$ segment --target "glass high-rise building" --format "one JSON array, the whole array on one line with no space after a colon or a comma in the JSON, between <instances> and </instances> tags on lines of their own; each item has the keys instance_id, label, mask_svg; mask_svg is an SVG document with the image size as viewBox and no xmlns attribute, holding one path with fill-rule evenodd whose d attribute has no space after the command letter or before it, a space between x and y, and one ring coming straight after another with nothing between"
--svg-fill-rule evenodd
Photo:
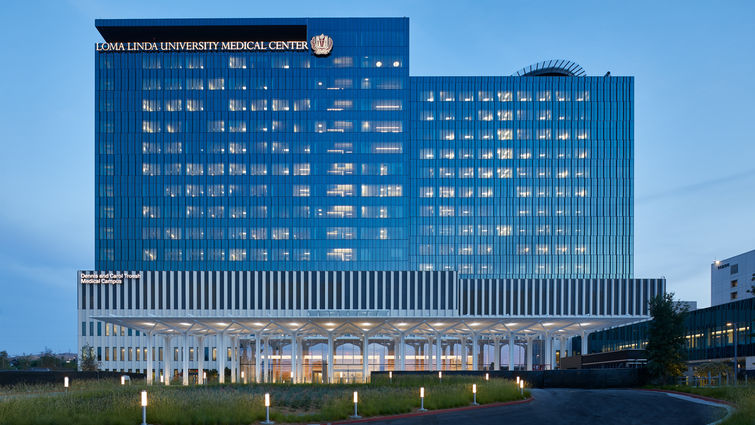
<instances>
[{"instance_id":1,"label":"glass high-rise building","mask_svg":"<svg viewBox=\"0 0 755 425\"><path fill-rule=\"evenodd\" d=\"M96 56L96 268L140 270L454 270L467 277L591 277L624 278L632 276L633 77L585 77L573 63L553 62L507 77L413 77L409 75L409 19L374 19L97 20L97 26L107 43L156 41L156 52L145 42L133 51L109 51L101 44ZM167 44L172 40L200 39L234 41L246 37L306 40L322 32L334 41L330 54L315 56L310 49L273 51L221 49L189 50ZM271 28L260 36L244 28Z\"/></svg>"},{"instance_id":2,"label":"glass high-rise building","mask_svg":"<svg viewBox=\"0 0 755 425\"><path fill-rule=\"evenodd\" d=\"M207 362L221 369L235 358L234 372L241 364L232 347L253 351L255 378L285 371L264 366L271 349L290 350L289 378L305 381L302 348L328 332L329 347L319 371L330 382L341 365L331 358L339 343L359 334L364 348L370 338L392 340L391 365L368 365L366 354L357 374L363 380L375 368L475 368L492 360L499 369L507 346L509 367L555 366L555 346L567 347L565 338L647 316L647 298L664 290L663 279L633 279L633 77L587 76L582 68L566 59L541 62L504 77L410 76L409 18L288 18L282 19L107 19L95 23L103 39L95 44L95 270L78 273L80 345L91 344L106 369L155 370L152 363L169 372L178 355L157 359L142 354L161 341L166 351L184 334L183 348L209 353L204 336L218 337L212 348L226 355L184 355L184 382ZM409 367L406 339L424 339ZM437 350L454 341L446 358ZM275 333L263 324L281 320Z\"/></svg>"}]
</instances>

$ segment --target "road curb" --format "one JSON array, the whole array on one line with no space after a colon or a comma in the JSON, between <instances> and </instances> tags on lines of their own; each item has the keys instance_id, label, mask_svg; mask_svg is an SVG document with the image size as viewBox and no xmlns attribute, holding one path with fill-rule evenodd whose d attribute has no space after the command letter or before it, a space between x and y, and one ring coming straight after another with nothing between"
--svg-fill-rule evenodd
<instances>
[{"instance_id":1,"label":"road curb","mask_svg":"<svg viewBox=\"0 0 755 425\"><path fill-rule=\"evenodd\" d=\"M731 402L710 397L694 394L671 390L655 389L641 389L644 391L649 391L653 392L664 393L670 396L674 397L690 399L689 401L699 400L699 402L707 402L704 404L714 404L719 406L725 408L727 412L725 416L722 418L707 425L720 425L730 418L736 409L736 405Z\"/></svg>"},{"instance_id":2,"label":"road curb","mask_svg":"<svg viewBox=\"0 0 755 425\"><path fill-rule=\"evenodd\" d=\"M667 393L685 396L692 398L696 398L701 400L727 405L731 407L736 408L735 404L731 402L701 395L672 390L656 389L639 389L645 391Z\"/></svg>"},{"instance_id":3,"label":"road curb","mask_svg":"<svg viewBox=\"0 0 755 425\"><path fill-rule=\"evenodd\" d=\"M348 420L332 422L332 424L351 424L400 419L420 416L424 416L448 413L497 407L528 403L534 400L534 397L530 395L528 399L505 402L492 403L476 406L466 406L454 408L433 410L422 412L418 412L418 411L394 415L378 416L352 420Z\"/></svg>"}]
</instances>

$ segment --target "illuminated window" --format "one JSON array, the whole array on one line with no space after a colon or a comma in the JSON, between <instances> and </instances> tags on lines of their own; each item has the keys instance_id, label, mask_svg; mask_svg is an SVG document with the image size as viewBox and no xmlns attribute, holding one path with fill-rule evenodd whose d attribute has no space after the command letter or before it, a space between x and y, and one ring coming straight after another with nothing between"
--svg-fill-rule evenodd
<instances>
[{"instance_id":1,"label":"illuminated window","mask_svg":"<svg viewBox=\"0 0 755 425\"><path fill-rule=\"evenodd\" d=\"M325 216L335 218L351 218L355 217L354 208L353 206L343 205L339 206L337 205L335 206L331 206L324 212Z\"/></svg>"},{"instance_id":2,"label":"illuminated window","mask_svg":"<svg viewBox=\"0 0 755 425\"><path fill-rule=\"evenodd\" d=\"M455 207L453 206L440 206L438 210L438 215L442 217L453 216L455 215Z\"/></svg>"},{"instance_id":3,"label":"illuminated window","mask_svg":"<svg viewBox=\"0 0 755 425\"><path fill-rule=\"evenodd\" d=\"M296 197L309 197L310 195L310 186L308 185L294 185L293 188L293 196Z\"/></svg>"},{"instance_id":4,"label":"illuminated window","mask_svg":"<svg viewBox=\"0 0 755 425\"><path fill-rule=\"evenodd\" d=\"M245 99L230 99L229 102L229 111L246 111L247 109L247 103Z\"/></svg>"},{"instance_id":5,"label":"illuminated window","mask_svg":"<svg viewBox=\"0 0 755 425\"><path fill-rule=\"evenodd\" d=\"M447 187L442 185L439 189L439 197L444 198L453 198L455 195L455 189L453 186Z\"/></svg>"},{"instance_id":6,"label":"illuminated window","mask_svg":"<svg viewBox=\"0 0 755 425\"><path fill-rule=\"evenodd\" d=\"M354 251L352 248L335 248L327 251L327 260L334 261L351 261L355 260Z\"/></svg>"},{"instance_id":7,"label":"illuminated window","mask_svg":"<svg viewBox=\"0 0 755 425\"><path fill-rule=\"evenodd\" d=\"M354 172L354 163L333 163L330 167L327 172L328 174L337 175L352 175Z\"/></svg>"},{"instance_id":8,"label":"illuminated window","mask_svg":"<svg viewBox=\"0 0 755 425\"><path fill-rule=\"evenodd\" d=\"M308 163L298 163L294 165L293 169L294 167L293 175L298 176L305 176L310 175L310 164Z\"/></svg>"},{"instance_id":9,"label":"illuminated window","mask_svg":"<svg viewBox=\"0 0 755 425\"><path fill-rule=\"evenodd\" d=\"M354 196L355 192L354 191L354 185L348 184L338 184L334 185L328 185L326 196L338 196L342 197L349 196Z\"/></svg>"},{"instance_id":10,"label":"illuminated window","mask_svg":"<svg viewBox=\"0 0 755 425\"><path fill-rule=\"evenodd\" d=\"M361 196L366 197L398 197L402 196L402 185L361 185Z\"/></svg>"},{"instance_id":11,"label":"illuminated window","mask_svg":"<svg viewBox=\"0 0 755 425\"><path fill-rule=\"evenodd\" d=\"M211 90L224 90L225 88L225 82L224 78L212 78L208 80L208 89Z\"/></svg>"},{"instance_id":12,"label":"illuminated window","mask_svg":"<svg viewBox=\"0 0 755 425\"><path fill-rule=\"evenodd\" d=\"M500 140L512 140L513 138L513 130L511 129L498 129L497 132L497 139Z\"/></svg>"},{"instance_id":13,"label":"illuminated window","mask_svg":"<svg viewBox=\"0 0 755 425\"><path fill-rule=\"evenodd\" d=\"M513 100L512 92L510 91L498 91L497 94L498 101L503 102L509 102Z\"/></svg>"},{"instance_id":14,"label":"illuminated window","mask_svg":"<svg viewBox=\"0 0 755 425\"><path fill-rule=\"evenodd\" d=\"M287 228L273 228L272 231L272 239L275 240L282 240L289 239L289 229Z\"/></svg>"},{"instance_id":15,"label":"illuminated window","mask_svg":"<svg viewBox=\"0 0 755 425\"><path fill-rule=\"evenodd\" d=\"M326 229L326 239L356 239L356 229L352 227L330 227Z\"/></svg>"}]
</instances>

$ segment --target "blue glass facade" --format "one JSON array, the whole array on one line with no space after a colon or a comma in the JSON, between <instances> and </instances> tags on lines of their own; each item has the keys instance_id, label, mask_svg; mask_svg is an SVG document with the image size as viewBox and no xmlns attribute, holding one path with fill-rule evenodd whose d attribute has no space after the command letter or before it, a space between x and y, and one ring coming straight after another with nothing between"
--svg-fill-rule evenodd
<instances>
[{"instance_id":1,"label":"blue glass facade","mask_svg":"<svg viewBox=\"0 0 755 425\"><path fill-rule=\"evenodd\" d=\"M592 277L621 278L632 277L633 78L629 77L409 77L409 22L408 18L311 19L97 20L97 25L106 40L120 30L146 38L158 27L162 36L189 28L198 40L209 39L218 28L300 28L303 40L324 33L335 41L331 54L317 57L310 51L266 51L96 52L96 270L455 270L467 277Z\"/></svg>"},{"instance_id":2,"label":"blue glass facade","mask_svg":"<svg viewBox=\"0 0 755 425\"><path fill-rule=\"evenodd\" d=\"M412 267L424 270L457 270L461 275L481 277L632 277L633 176L633 79L629 77L539 77L412 77L411 82L411 212L412 228L411 237Z\"/></svg>"},{"instance_id":3,"label":"blue glass facade","mask_svg":"<svg viewBox=\"0 0 755 425\"><path fill-rule=\"evenodd\" d=\"M734 302L697 310L690 311L685 319L686 356L688 361L699 361L734 357L734 345L737 344L737 355L741 358L755 355L755 335L752 331L755 326L755 299L746 299ZM629 349L644 349L647 345L649 321L603 330L590 334L588 339L589 353L606 352Z\"/></svg>"}]
</instances>

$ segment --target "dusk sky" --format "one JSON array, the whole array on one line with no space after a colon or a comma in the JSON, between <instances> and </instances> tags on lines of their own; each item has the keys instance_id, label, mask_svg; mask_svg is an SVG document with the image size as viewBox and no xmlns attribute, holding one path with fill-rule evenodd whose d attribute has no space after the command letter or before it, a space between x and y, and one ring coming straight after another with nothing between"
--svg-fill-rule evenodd
<instances>
[{"instance_id":1,"label":"dusk sky","mask_svg":"<svg viewBox=\"0 0 755 425\"><path fill-rule=\"evenodd\" d=\"M37 353L49 346L53 351L76 351L76 271L94 267L94 43L102 40L94 26L95 18L308 17L406 16L410 18L410 75L510 75L522 67L545 59L564 58L577 62L591 75L635 76L635 277L666 277L668 290L703 307L710 305L710 265L713 261L755 249L755 76L755 2L633 2L496 1L482 2L385 0L352 2L326 1L153 1L104 2L84 1L12 2L3 6L0 123L1 127L0 181L0 349L12 354Z\"/></svg>"}]
</instances>

